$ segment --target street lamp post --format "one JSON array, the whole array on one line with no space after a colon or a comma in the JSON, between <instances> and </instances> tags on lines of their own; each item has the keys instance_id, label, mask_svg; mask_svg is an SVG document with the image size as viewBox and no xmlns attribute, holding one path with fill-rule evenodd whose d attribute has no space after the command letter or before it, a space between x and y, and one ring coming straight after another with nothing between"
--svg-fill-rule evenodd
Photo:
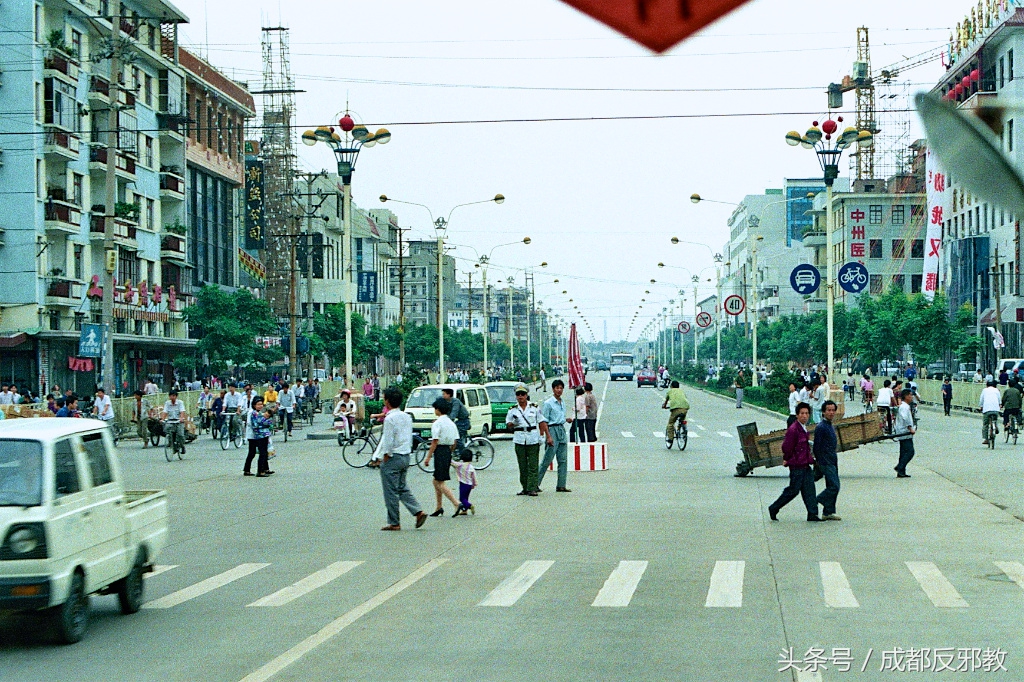
<instances>
[{"instance_id":1,"label":"street lamp post","mask_svg":"<svg viewBox=\"0 0 1024 682\"><path fill-rule=\"evenodd\" d=\"M448 227L452 215L456 209L466 206L493 202L500 205L504 202L505 198L500 192L491 199L460 204L453 207L446 218L442 217L435 219L429 207L421 203L397 200L382 194L379 198L382 203L390 201L403 204L418 206L427 210L437 234L438 280L438 312L437 316L438 326L439 360L438 370L442 382L446 376L444 357L444 329L445 325L443 319L444 312L443 295L443 254L445 233Z\"/></svg>"},{"instance_id":2,"label":"street lamp post","mask_svg":"<svg viewBox=\"0 0 1024 682\"><path fill-rule=\"evenodd\" d=\"M488 346L490 331L489 300L487 282L487 269L491 256L495 250L503 247L515 245L521 243L527 245L531 243L531 237L526 237L520 241L496 245L490 249L487 253L482 255L478 254L478 263L474 266L481 269L482 274L484 327L483 340L483 355L484 372L486 373L489 367Z\"/></svg>"},{"instance_id":3,"label":"street lamp post","mask_svg":"<svg viewBox=\"0 0 1024 682\"><path fill-rule=\"evenodd\" d=\"M832 213L833 185L839 174L839 161L843 151L856 144L859 148L869 148L873 143L873 133L869 130L858 130L853 127L848 127L838 134L839 124L843 122L843 117L838 117L834 122L830 117L822 122L820 127L816 120L802 137L798 131L791 131L784 136L790 146L800 146L806 149L815 149L826 187L826 227L827 269L826 295L827 305L827 376L834 372L834 274L835 258L833 252Z\"/></svg>"},{"instance_id":4,"label":"street lamp post","mask_svg":"<svg viewBox=\"0 0 1024 682\"><path fill-rule=\"evenodd\" d=\"M752 386L755 387L759 385L759 380L757 368L758 358L758 331L759 313L758 309L759 293L758 289L759 285L759 276L757 259L758 243L763 240L763 236L751 236L753 243L751 250L752 258L752 275L753 285L752 304L754 316L752 335ZM751 226L756 227L758 223L751 222Z\"/></svg>"},{"instance_id":5,"label":"street lamp post","mask_svg":"<svg viewBox=\"0 0 1024 682\"><path fill-rule=\"evenodd\" d=\"M337 161L337 173L342 178L343 192L343 231L342 266L345 284L345 326L346 330L345 373L346 387L353 388L352 355L352 314L353 294L351 244L352 225L351 216L351 180L360 150L365 147L389 143L392 134L385 128L381 128L372 134L364 125L357 125L347 112L339 119L338 124L344 135L337 133L333 127L321 126L315 129L303 132L301 137L304 144L313 146L320 142L328 145L334 153Z\"/></svg>"}]
</instances>

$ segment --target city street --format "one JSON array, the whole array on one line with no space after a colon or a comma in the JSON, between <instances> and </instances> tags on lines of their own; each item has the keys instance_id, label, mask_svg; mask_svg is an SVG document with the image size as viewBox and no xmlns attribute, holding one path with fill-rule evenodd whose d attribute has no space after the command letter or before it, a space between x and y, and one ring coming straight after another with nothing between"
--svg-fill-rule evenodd
<instances>
[{"instance_id":1,"label":"city street","mask_svg":"<svg viewBox=\"0 0 1024 682\"><path fill-rule=\"evenodd\" d=\"M901 670L937 670L946 659L950 668L1005 668L1004 679L1024 677L1024 638L1018 625L1024 612L1024 499L1018 483L1024 470L1024 442L1015 448L1000 441L993 452L980 444L980 418L923 411L911 479L895 478L896 445L887 442L840 454L842 522L808 524L799 498L770 522L767 509L789 479L781 467L734 479L740 454L735 425L756 420L762 433L784 426L784 420L690 389L690 442L685 452L666 451L661 434L667 414L660 409L663 392L597 377L595 393L606 395L598 430L609 448L610 471L569 474L570 494L557 493L550 473L538 498L517 497L518 479L511 442L498 439L495 464L479 475L475 516L432 518L418 532L404 508L401 533L380 533L385 520L378 473L346 467L333 440L280 442L270 479L242 478L243 449L224 452L208 436L190 446L184 461L167 463L162 452L127 442L121 460L130 488L167 488L171 504L171 539L146 584L146 607L135 616L121 616L114 596L93 597L91 630L80 644L57 648L39 629L37 616L19 616L0 621L1 680L363 680L675 679L732 681L905 679ZM413 468L410 485L426 512L435 509L429 475ZM780 655L791 649L795 667L807 668L818 648L824 667L815 672L781 671Z\"/></svg>"}]
</instances>

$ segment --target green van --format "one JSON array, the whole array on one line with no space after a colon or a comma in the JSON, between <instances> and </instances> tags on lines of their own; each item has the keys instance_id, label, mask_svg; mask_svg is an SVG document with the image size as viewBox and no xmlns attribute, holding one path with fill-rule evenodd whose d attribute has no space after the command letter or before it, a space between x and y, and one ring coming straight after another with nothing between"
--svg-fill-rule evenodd
<instances>
[{"instance_id":1,"label":"green van","mask_svg":"<svg viewBox=\"0 0 1024 682\"><path fill-rule=\"evenodd\" d=\"M508 381L499 381L485 384L485 388L491 405L491 431L503 433L510 432L506 425L506 414L516 403L514 388L520 382Z\"/></svg>"}]
</instances>

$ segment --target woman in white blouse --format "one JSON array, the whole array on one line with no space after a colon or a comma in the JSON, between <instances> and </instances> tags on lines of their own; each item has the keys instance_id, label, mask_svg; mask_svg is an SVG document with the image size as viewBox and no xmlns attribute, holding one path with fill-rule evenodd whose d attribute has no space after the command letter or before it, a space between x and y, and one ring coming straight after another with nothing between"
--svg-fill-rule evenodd
<instances>
[{"instance_id":1,"label":"woman in white blouse","mask_svg":"<svg viewBox=\"0 0 1024 682\"><path fill-rule=\"evenodd\" d=\"M424 466L429 467L431 460L434 460L433 483L436 495L437 509L430 516L442 516L444 512L441 499L446 496L455 508L455 515L459 514L463 508L447 484L450 479L450 472L452 456L455 444L459 437L459 430L449 416L452 403L443 398L439 398L432 404L437 418L431 427L431 445L424 461Z\"/></svg>"}]
</instances>

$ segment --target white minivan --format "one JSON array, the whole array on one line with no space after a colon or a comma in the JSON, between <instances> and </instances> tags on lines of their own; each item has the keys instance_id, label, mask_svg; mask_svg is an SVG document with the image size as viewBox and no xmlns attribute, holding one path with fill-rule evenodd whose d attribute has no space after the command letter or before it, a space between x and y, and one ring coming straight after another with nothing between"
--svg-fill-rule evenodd
<instances>
[{"instance_id":1,"label":"white minivan","mask_svg":"<svg viewBox=\"0 0 1024 682\"><path fill-rule=\"evenodd\" d=\"M485 387L477 384L439 384L418 387L411 392L406 403L405 411L413 417L413 430L420 431L429 430L436 418L432 405L437 398L442 397L442 389L449 388L454 391L454 396L462 402L470 413L470 427L469 434L487 436L491 426L491 406Z\"/></svg>"}]
</instances>

